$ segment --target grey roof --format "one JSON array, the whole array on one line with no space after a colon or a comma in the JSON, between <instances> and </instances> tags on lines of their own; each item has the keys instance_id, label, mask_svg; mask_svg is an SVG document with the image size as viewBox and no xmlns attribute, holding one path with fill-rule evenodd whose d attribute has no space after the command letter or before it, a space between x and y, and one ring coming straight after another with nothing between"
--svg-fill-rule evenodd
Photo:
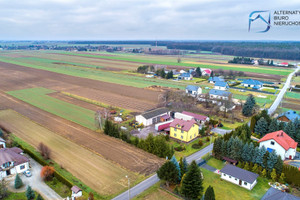
<instances>
[{"instance_id":1,"label":"grey roof","mask_svg":"<svg viewBox=\"0 0 300 200\"><path fill-rule=\"evenodd\" d=\"M224 168L219 171L221 172L234 177L247 182L251 184L256 180L259 175L255 173L242 169L233 165L227 164Z\"/></svg>"},{"instance_id":2,"label":"grey roof","mask_svg":"<svg viewBox=\"0 0 300 200\"><path fill-rule=\"evenodd\" d=\"M166 108L159 108L157 109L152 110L148 111L147 111L141 115L146 119L150 119L157 116L167 113L169 110Z\"/></svg>"},{"instance_id":3,"label":"grey roof","mask_svg":"<svg viewBox=\"0 0 300 200\"><path fill-rule=\"evenodd\" d=\"M3 149L0 149L0 165L3 165L4 163L11 162L15 162L15 166L29 161L30 160L26 157L15 152L16 149L5 148L1 148Z\"/></svg>"},{"instance_id":4,"label":"grey roof","mask_svg":"<svg viewBox=\"0 0 300 200\"><path fill-rule=\"evenodd\" d=\"M283 192L272 187L271 187L265 194L262 198L261 200L300 200L300 197L297 197L288 193Z\"/></svg>"},{"instance_id":5,"label":"grey roof","mask_svg":"<svg viewBox=\"0 0 300 200\"><path fill-rule=\"evenodd\" d=\"M221 90L211 89L209 92L210 95L214 95L227 97L232 93L230 92L229 92Z\"/></svg>"}]
</instances>

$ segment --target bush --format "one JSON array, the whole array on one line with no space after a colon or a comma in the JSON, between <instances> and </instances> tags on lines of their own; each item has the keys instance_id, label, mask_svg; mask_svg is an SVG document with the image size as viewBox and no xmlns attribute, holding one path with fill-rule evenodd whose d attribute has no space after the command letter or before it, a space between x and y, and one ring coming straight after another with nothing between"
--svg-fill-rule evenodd
<instances>
[{"instance_id":1,"label":"bush","mask_svg":"<svg viewBox=\"0 0 300 200\"><path fill-rule=\"evenodd\" d=\"M54 169L52 166L44 166L42 169L40 174L42 179L47 181L52 180L54 173L55 170Z\"/></svg>"},{"instance_id":2,"label":"bush","mask_svg":"<svg viewBox=\"0 0 300 200\"><path fill-rule=\"evenodd\" d=\"M193 144L192 147L194 149L200 149L202 145L197 144Z\"/></svg>"},{"instance_id":3,"label":"bush","mask_svg":"<svg viewBox=\"0 0 300 200\"><path fill-rule=\"evenodd\" d=\"M181 146L177 146L179 147L175 147L174 150L177 151L181 151L185 150L185 147Z\"/></svg>"},{"instance_id":4,"label":"bush","mask_svg":"<svg viewBox=\"0 0 300 200\"><path fill-rule=\"evenodd\" d=\"M206 141L209 142L210 140L209 136L208 138L207 136Z\"/></svg>"},{"instance_id":5,"label":"bush","mask_svg":"<svg viewBox=\"0 0 300 200\"><path fill-rule=\"evenodd\" d=\"M203 141L201 140L199 140L198 144L200 147L203 146Z\"/></svg>"}]
</instances>

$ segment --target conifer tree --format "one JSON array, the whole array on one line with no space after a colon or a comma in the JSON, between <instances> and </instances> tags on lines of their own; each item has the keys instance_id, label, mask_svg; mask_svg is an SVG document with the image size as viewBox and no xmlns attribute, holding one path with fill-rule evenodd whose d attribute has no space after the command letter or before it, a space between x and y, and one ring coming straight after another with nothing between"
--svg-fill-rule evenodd
<instances>
[{"instance_id":1,"label":"conifer tree","mask_svg":"<svg viewBox=\"0 0 300 200\"><path fill-rule=\"evenodd\" d=\"M277 179L277 174L275 169L273 169L271 173L271 177L273 182L275 182Z\"/></svg>"},{"instance_id":2,"label":"conifer tree","mask_svg":"<svg viewBox=\"0 0 300 200\"><path fill-rule=\"evenodd\" d=\"M279 180L280 183L285 183L285 174L283 173L281 173Z\"/></svg>"},{"instance_id":3,"label":"conifer tree","mask_svg":"<svg viewBox=\"0 0 300 200\"><path fill-rule=\"evenodd\" d=\"M215 200L215 195L213 187L209 185L209 186L206 190L204 198L204 200Z\"/></svg>"},{"instance_id":4,"label":"conifer tree","mask_svg":"<svg viewBox=\"0 0 300 200\"><path fill-rule=\"evenodd\" d=\"M28 185L26 192L26 194L27 200L33 200L35 198L35 194L31 187L29 186Z\"/></svg>"},{"instance_id":5,"label":"conifer tree","mask_svg":"<svg viewBox=\"0 0 300 200\"><path fill-rule=\"evenodd\" d=\"M181 179L181 175L182 177L181 173L181 169L177 160L174 155L173 155L171 159L170 158L170 162L171 162L175 165L178 172L178 178L177 182L179 183Z\"/></svg>"},{"instance_id":6,"label":"conifer tree","mask_svg":"<svg viewBox=\"0 0 300 200\"><path fill-rule=\"evenodd\" d=\"M262 177L265 178L267 174L266 169L263 169L262 173L261 174Z\"/></svg>"},{"instance_id":7,"label":"conifer tree","mask_svg":"<svg viewBox=\"0 0 300 200\"><path fill-rule=\"evenodd\" d=\"M277 120L278 119L273 119L270 124L268 130L268 132L274 132L279 130L279 126Z\"/></svg>"},{"instance_id":8,"label":"conifer tree","mask_svg":"<svg viewBox=\"0 0 300 200\"><path fill-rule=\"evenodd\" d=\"M175 165L170 161L167 161L166 163L161 166L161 167L157 172L157 174L160 180L162 180L166 181L167 188L168 186L169 188L169 183L174 184L176 184L179 178L178 175L178 170L177 170Z\"/></svg>"},{"instance_id":9,"label":"conifer tree","mask_svg":"<svg viewBox=\"0 0 300 200\"><path fill-rule=\"evenodd\" d=\"M193 161L190 166L188 170L188 171L183 178L182 183L181 190L181 194L188 199L198 199L202 196L203 190L203 178L201 174L200 168L198 166L195 161Z\"/></svg>"},{"instance_id":10,"label":"conifer tree","mask_svg":"<svg viewBox=\"0 0 300 200\"><path fill-rule=\"evenodd\" d=\"M264 117L261 117L257 122L257 123L254 129L256 131L254 132L260 135L260 136L264 136L268 131L268 124Z\"/></svg>"},{"instance_id":11,"label":"conifer tree","mask_svg":"<svg viewBox=\"0 0 300 200\"><path fill-rule=\"evenodd\" d=\"M15 178L14 186L16 190L17 189L18 189L22 187L23 185L23 183L21 179L18 174L17 174Z\"/></svg>"}]
</instances>

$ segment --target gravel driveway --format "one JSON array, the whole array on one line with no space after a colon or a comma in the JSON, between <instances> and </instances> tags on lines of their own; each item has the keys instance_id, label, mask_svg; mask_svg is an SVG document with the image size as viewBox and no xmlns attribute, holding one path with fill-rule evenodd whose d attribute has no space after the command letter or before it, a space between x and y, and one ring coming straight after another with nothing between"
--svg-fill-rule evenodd
<instances>
[{"instance_id":1,"label":"gravel driveway","mask_svg":"<svg viewBox=\"0 0 300 200\"><path fill-rule=\"evenodd\" d=\"M40 174L42 167L42 166L32 159L30 157L30 163L31 167L30 171L31 171L32 175L31 177L27 177L22 174L20 174L20 178L21 178L24 184L24 185L21 189L15 190L14 187L14 182L15 176L12 177L8 179L9 183L9 190L11 190L14 192L24 192L29 184L32 188L32 189L41 194L44 199L53 200L62 200L62 198L46 184L45 184L43 180L41 179Z\"/></svg>"}]
</instances>

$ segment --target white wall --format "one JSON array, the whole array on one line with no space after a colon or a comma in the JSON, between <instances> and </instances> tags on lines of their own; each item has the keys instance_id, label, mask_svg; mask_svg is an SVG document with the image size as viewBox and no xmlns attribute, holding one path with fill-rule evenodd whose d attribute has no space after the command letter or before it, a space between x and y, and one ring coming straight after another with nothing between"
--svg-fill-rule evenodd
<instances>
[{"instance_id":1,"label":"white wall","mask_svg":"<svg viewBox=\"0 0 300 200\"><path fill-rule=\"evenodd\" d=\"M216 86L214 86L214 89L221 90L227 90L226 87Z\"/></svg>"},{"instance_id":2,"label":"white wall","mask_svg":"<svg viewBox=\"0 0 300 200\"><path fill-rule=\"evenodd\" d=\"M152 119L145 119L142 115L138 115L136 116L136 120L139 124L143 123L144 126L148 126L152 124Z\"/></svg>"},{"instance_id":3,"label":"white wall","mask_svg":"<svg viewBox=\"0 0 300 200\"><path fill-rule=\"evenodd\" d=\"M250 190L255 186L257 182L256 180L251 184L246 182L242 180L241 185L239 184L240 180L239 179L232 176L226 175L228 174L221 173L221 178L234 184L239 185L239 186L247 189Z\"/></svg>"},{"instance_id":4,"label":"white wall","mask_svg":"<svg viewBox=\"0 0 300 200\"><path fill-rule=\"evenodd\" d=\"M261 142L260 143L259 147L260 147L264 146L267 150L267 148L271 148L276 150L277 155L280 155L282 159L282 160L289 159L290 154L291 155L293 160L294 158L296 153L296 149L291 149L291 148L287 151L280 145L274 140L272 139L270 140L269 140ZM271 144L271 142L274 142L274 145Z\"/></svg>"},{"instance_id":5,"label":"white wall","mask_svg":"<svg viewBox=\"0 0 300 200\"><path fill-rule=\"evenodd\" d=\"M189 120L193 119L193 117L185 114L179 113L181 112L176 112L174 115L175 118L185 120Z\"/></svg>"},{"instance_id":6,"label":"white wall","mask_svg":"<svg viewBox=\"0 0 300 200\"><path fill-rule=\"evenodd\" d=\"M75 194L72 190L72 197L81 197L82 195L82 191L80 191L77 193Z\"/></svg>"},{"instance_id":7,"label":"white wall","mask_svg":"<svg viewBox=\"0 0 300 200\"><path fill-rule=\"evenodd\" d=\"M15 166L16 172L18 173L22 173L27 170L29 169L29 163L27 162L22 164L21 164L17 166ZM24 169L21 169L21 166L24 166Z\"/></svg>"},{"instance_id":8,"label":"white wall","mask_svg":"<svg viewBox=\"0 0 300 200\"><path fill-rule=\"evenodd\" d=\"M0 145L3 145L3 148L6 148L6 143L5 142L1 142L0 140Z\"/></svg>"}]
</instances>

